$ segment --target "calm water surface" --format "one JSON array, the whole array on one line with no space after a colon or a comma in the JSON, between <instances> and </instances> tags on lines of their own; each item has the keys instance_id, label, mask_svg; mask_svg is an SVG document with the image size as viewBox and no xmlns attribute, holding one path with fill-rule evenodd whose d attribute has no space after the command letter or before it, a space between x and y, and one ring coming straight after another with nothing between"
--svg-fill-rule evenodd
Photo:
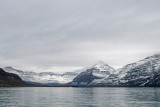
<instances>
[{"instance_id":1,"label":"calm water surface","mask_svg":"<svg viewBox=\"0 0 160 107\"><path fill-rule=\"evenodd\" d=\"M0 88L0 107L160 107L160 88L82 88L62 87L56 87L58 88L52 87L34 87L36 88L30 87L26 87L28 88Z\"/></svg>"}]
</instances>

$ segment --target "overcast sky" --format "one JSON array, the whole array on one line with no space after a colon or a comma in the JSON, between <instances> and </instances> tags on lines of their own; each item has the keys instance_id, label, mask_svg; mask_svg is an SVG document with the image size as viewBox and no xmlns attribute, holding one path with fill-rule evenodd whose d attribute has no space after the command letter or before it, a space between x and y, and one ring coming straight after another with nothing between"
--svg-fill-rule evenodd
<instances>
[{"instance_id":1,"label":"overcast sky","mask_svg":"<svg viewBox=\"0 0 160 107\"><path fill-rule=\"evenodd\" d=\"M0 67L11 66L23 70L39 72L45 71L58 72L65 72L72 71L88 67L99 61L103 61L116 69L121 67L129 63L135 62L148 56L159 52L160 48L160 0L1 0L0 3Z\"/></svg>"}]
</instances>

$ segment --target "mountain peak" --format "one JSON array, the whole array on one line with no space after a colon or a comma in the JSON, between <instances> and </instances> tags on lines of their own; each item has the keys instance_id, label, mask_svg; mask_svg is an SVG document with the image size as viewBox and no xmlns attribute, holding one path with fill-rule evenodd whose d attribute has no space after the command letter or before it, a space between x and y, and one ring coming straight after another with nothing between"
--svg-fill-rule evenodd
<instances>
[{"instance_id":1,"label":"mountain peak","mask_svg":"<svg viewBox=\"0 0 160 107\"><path fill-rule=\"evenodd\" d=\"M115 69L111 67L102 61L100 61L94 65L93 68L95 69L99 69L101 71L110 71L112 74L115 70Z\"/></svg>"}]
</instances>

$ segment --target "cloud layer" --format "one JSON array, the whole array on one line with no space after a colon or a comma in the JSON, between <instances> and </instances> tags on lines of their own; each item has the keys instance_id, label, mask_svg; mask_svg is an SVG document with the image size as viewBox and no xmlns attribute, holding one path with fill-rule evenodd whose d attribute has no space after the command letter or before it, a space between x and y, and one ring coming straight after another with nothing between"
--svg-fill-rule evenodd
<instances>
[{"instance_id":1,"label":"cloud layer","mask_svg":"<svg viewBox=\"0 0 160 107\"><path fill-rule=\"evenodd\" d=\"M0 50L0 66L12 66L20 69L31 70L37 72L45 71L64 72L80 69L91 65L101 60L114 67L118 68L128 63L134 62L149 55L159 52L160 46L159 42L160 38L160 13L160 0L120 0L82 0L78 1L72 0L34 0L30 1L20 0L11 0L9 1L0 1Z\"/></svg>"}]
</instances>

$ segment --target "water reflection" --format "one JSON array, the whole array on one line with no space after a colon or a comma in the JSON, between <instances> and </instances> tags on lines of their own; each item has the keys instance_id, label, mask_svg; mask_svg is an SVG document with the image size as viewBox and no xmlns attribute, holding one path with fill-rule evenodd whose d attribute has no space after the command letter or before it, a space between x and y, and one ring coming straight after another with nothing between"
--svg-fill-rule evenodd
<instances>
[{"instance_id":1,"label":"water reflection","mask_svg":"<svg viewBox=\"0 0 160 107\"><path fill-rule=\"evenodd\" d=\"M81 88L63 87L59 88L49 87L38 87L32 88L27 87L29 88L0 88L0 107L51 107L159 107L160 105L160 88Z\"/></svg>"}]
</instances>

